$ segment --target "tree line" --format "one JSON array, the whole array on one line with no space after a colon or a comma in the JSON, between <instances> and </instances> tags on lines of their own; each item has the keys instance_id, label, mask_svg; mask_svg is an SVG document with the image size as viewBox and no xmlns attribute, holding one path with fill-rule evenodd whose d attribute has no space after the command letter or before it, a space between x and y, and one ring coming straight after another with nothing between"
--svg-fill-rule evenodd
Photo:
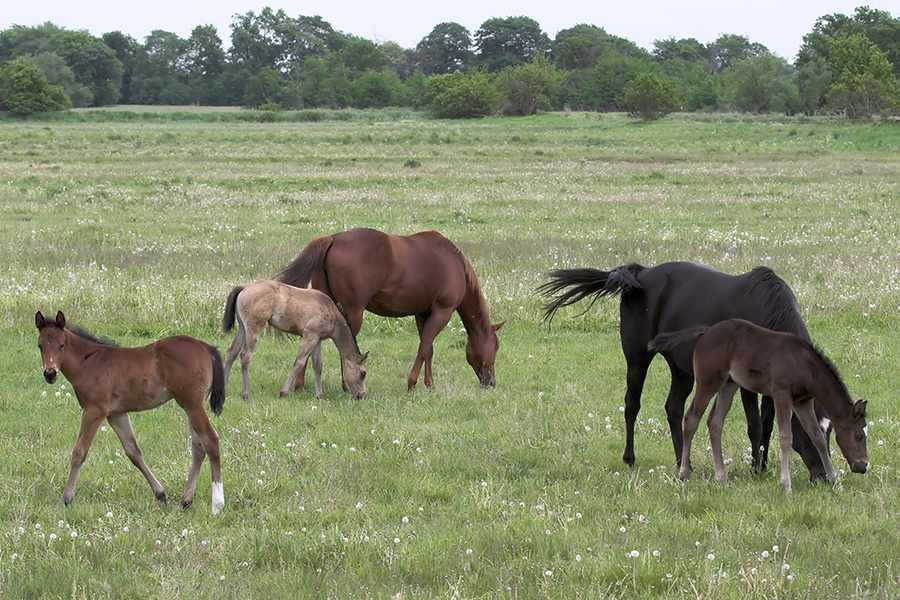
<instances>
[{"instance_id":1,"label":"tree line","mask_svg":"<svg viewBox=\"0 0 900 600\"><path fill-rule=\"evenodd\" d=\"M542 110L628 111L649 119L675 111L733 110L754 113L814 114L827 112L855 118L900 111L900 19L862 5L851 15L833 14L820 17L806 36L793 64L744 36L727 34L705 44L693 38L656 40L649 51L596 25L581 24L559 31L552 41L536 21L525 16L487 19L474 33L454 22L440 23L413 48L403 48L395 42L379 43L339 32L319 16L293 16L270 8L234 15L228 50L213 25L197 25L186 40L168 31L154 30L142 43L117 30L95 37L84 31L68 31L49 22L36 26L13 26L0 34L0 110L25 115L43 110L119 104L243 106L264 109L422 107L442 117L466 117L496 114L529 115Z\"/></svg>"}]
</instances>

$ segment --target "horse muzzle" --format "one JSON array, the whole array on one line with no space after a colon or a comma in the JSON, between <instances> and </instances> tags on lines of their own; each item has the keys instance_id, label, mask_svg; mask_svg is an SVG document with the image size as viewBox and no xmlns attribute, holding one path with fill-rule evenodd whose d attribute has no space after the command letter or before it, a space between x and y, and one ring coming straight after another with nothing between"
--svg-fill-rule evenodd
<instances>
[{"instance_id":1,"label":"horse muzzle","mask_svg":"<svg viewBox=\"0 0 900 600\"><path fill-rule=\"evenodd\" d=\"M851 471L854 473L859 473L861 474L866 473L869 467L869 461L865 460L855 462L851 466Z\"/></svg>"},{"instance_id":2,"label":"horse muzzle","mask_svg":"<svg viewBox=\"0 0 900 600\"><path fill-rule=\"evenodd\" d=\"M480 383L481 387L485 389L492 388L496 388L496 381L493 373L492 373L481 379Z\"/></svg>"},{"instance_id":3,"label":"horse muzzle","mask_svg":"<svg viewBox=\"0 0 900 600\"><path fill-rule=\"evenodd\" d=\"M56 380L58 376L58 370L54 369L44 369L43 373L46 383L53 384Z\"/></svg>"}]
</instances>

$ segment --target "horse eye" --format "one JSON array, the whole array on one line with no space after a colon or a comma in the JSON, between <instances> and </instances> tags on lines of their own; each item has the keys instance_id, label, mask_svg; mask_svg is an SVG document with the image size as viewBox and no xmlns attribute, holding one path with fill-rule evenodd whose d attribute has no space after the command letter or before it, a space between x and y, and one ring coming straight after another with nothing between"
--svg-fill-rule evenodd
<instances>
[{"instance_id":1,"label":"horse eye","mask_svg":"<svg viewBox=\"0 0 900 600\"><path fill-rule=\"evenodd\" d=\"M360 376L363 381L366 377L367 373L365 372L361 372Z\"/></svg>"}]
</instances>

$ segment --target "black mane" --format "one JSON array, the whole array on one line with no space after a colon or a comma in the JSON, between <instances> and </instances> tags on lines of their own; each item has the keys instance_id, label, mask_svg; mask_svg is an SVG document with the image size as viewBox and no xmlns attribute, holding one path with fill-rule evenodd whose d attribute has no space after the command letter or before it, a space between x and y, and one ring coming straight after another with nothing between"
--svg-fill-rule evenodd
<instances>
[{"instance_id":1,"label":"black mane","mask_svg":"<svg viewBox=\"0 0 900 600\"><path fill-rule=\"evenodd\" d=\"M99 344L118 347L119 344L106 338L98 336L92 333L88 332L81 328L76 326L67 325L67 329L74 334L83 339Z\"/></svg>"},{"instance_id":2,"label":"black mane","mask_svg":"<svg viewBox=\"0 0 900 600\"><path fill-rule=\"evenodd\" d=\"M799 305L793 293L784 280L768 267L759 266L745 274L751 291L758 286L763 286L763 301L767 311L767 316L761 325L771 330L782 331L795 334L809 341L809 333L803 321Z\"/></svg>"}]
</instances>

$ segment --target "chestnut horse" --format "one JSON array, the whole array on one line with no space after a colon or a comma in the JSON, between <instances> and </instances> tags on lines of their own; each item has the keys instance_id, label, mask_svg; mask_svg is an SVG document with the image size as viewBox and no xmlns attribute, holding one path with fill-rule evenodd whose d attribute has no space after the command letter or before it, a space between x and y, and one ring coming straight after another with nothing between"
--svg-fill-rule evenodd
<instances>
[{"instance_id":1,"label":"chestnut horse","mask_svg":"<svg viewBox=\"0 0 900 600\"><path fill-rule=\"evenodd\" d=\"M433 341L449 321L454 311L458 313L467 333L466 357L483 387L495 387L494 363L499 346L497 332L504 323L491 324L486 303L477 278L468 260L457 246L435 231L426 231L407 236L396 236L365 227L313 239L296 258L280 272L279 281L302 289L309 284L331 296L344 310L355 333L361 329L363 310L387 317L414 316L420 339L417 355L407 380L409 392L414 390L423 364L425 369L424 381L427 388L433 388L432 367ZM303 385L302 368L295 385Z\"/></svg>"},{"instance_id":2,"label":"chestnut horse","mask_svg":"<svg viewBox=\"0 0 900 600\"><path fill-rule=\"evenodd\" d=\"M315 396L320 399L323 395L321 376L322 367L321 340L332 339L339 351L344 389L356 398L365 397L365 363L369 353L361 354L349 322L327 295L317 290L296 288L282 283L268 280L260 280L247 285L234 287L226 301L222 325L225 332L231 331L236 319L239 329L225 355L225 382L226 388L232 365L240 352L241 358L242 382L242 396L250 399L249 368L259 336L267 323L281 331L301 336L302 340L291 372L281 391L281 397L287 396L292 384L300 369L311 355L315 374Z\"/></svg>"},{"instance_id":3,"label":"chestnut horse","mask_svg":"<svg viewBox=\"0 0 900 600\"><path fill-rule=\"evenodd\" d=\"M70 473L61 500L67 506L73 499L77 477L96 433L105 418L119 438L129 459L144 475L160 505L167 505L166 492L148 467L136 442L128 413L156 408L173 398L187 413L191 435L192 463L181 503L182 507L190 506L193 502L199 471L205 456L209 455L212 487L212 513L217 513L224 507L224 494L221 473L219 438L204 409L204 400L208 395L211 409L217 416L222 412L225 398L224 372L221 358L216 348L189 336L171 336L138 348L118 347L74 328L68 330L65 316L60 310L54 320L47 319L38 311L35 316L45 380L54 383L60 371L71 384L82 410L80 431L72 453Z\"/></svg>"},{"instance_id":4,"label":"chestnut horse","mask_svg":"<svg viewBox=\"0 0 900 600\"><path fill-rule=\"evenodd\" d=\"M854 403L834 364L808 341L792 334L772 331L741 319L729 319L709 327L700 327L656 336L647 347L653 352L671 351L682 345L694 345L693 368L697 384L694 397L684 419L684 440L680 474L682 480L688 479L691 471L690 455L692 441L702 416L713 396L719 393L707 421L717 480L724 484L727 480L721 446L723 424L738 386L774 398L782 457L781 484L789 493L791 485L788 457L792 443L791 416L793 412L809 435L825 467L827 481L837 482L837 472L830 458L825 437L818 425L812 402L813 396L821 403L831 418L837 442L854 473L865 473L869 466L866 448L866 402L861 400Z\"/></svg>"},{"instance_id":5,"label":"chestnut horse","mask_svg":"<svg viewBox=\"0 0 900 600\"><path fill-rule=\"evenodd\" d=\"M635 263L606 271L589 268L561 269L550 272L550 280L539 287L537 291L556 295L545 307L545 319L551 320L558 310L592 295L591 305L602 297L620 295L620 339L627 366L625 405L626 443L623 459L628 466L634 465L634 427L641 404L642 390L649 367L656 353L647 349L648 342L656 335L702 325L712 325L727 318L743 318L770 329L789 332L810 339L796 299L786 283L767 267L758 267L743 275L730 275L693 262L670 262L648 268ZM671 373L671 384L665 406L676 458L680 465L682 453L682 422L686 400L693 386L692 346L685 346L675 351L663 353ZM742 389L743 404L746 414L754 468L765 468L774 418L772 399L764 396L761 417L755 393ZM825 476L824 466L802 427L794 421L794 449L800 454L809 470L811 481ZM823 428L827 427L826 416L819 405L815 407Z\"/></svg>"}]
</instances>

